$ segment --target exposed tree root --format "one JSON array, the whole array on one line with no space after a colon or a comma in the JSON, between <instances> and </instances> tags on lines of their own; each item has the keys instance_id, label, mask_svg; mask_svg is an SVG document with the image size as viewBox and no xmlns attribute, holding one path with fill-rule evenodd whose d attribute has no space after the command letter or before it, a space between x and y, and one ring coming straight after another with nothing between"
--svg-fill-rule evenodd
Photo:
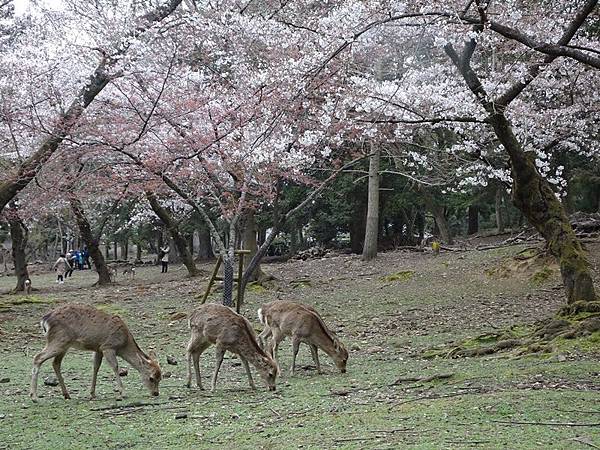
<instances>
[{"instance_id":1,"label":"exposed tree root","mask_svg":"<svg viewBox=\"0 0 600 450\"><path fill-rule=\"evenodd\" d=\"M578 301L564 306L559 314L562 315L568 316L575 315L581 313L600 313L600 301L594 301L590 302L584 301Z\"/></svg>"},{"instance_id":2,"label":"exposed tree root","mask_svg":"<svg viewBox=\"0 0 600 450\"><path fill-rule=\"evenodd\" d=\"M448 346L429 349L422 353L425 358L443 357L448 358L473 357L488 355L504 351L512 351L519 355L538 353L551 353L555 351L559 340L570 340L583 338L600 331L600 310L596 311L594 305L591 312L588 307L584 312L577 308L577 314L561 315L551 319L539 322L532 327L523 327L515 326L503 331L483 334L474 338L452 343Z\"/></svg>"}]
</instances>

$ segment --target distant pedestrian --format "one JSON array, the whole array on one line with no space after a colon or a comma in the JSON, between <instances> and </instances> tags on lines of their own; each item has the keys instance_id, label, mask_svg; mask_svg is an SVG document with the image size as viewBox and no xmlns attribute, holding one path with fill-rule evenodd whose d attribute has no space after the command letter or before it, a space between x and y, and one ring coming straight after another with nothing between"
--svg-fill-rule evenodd
<instances>
[{"instance_id":1,"label":"distant pedestrian","mask_svg":"<svg viewBox=\"0 0 600 450\"><path fill-rule=\"evenodd\" d=\"M167 244L164 248L160 248L159 258L162 266L161 273L167 273L168 269L169 256L170 248Z\"/></svg>"},{"instance_id":2,"label":"distant pedestrian","mask_svg":"<svg viewBox=\"0 0 600 450\"><path fill-rule=\"evenodd\" d=\"M69 268L66 272L65 275L65 279L72 276L74 266L75 262L75 259L73 250L69 250L66 255L65 258L69 264Z\"/></svg>"},{"instance_id":3,"label":"distant pedestrian","mask_svg":"<svg viewBox=\"0 0 600 450\"><path fill-rule=\"evenodd\" d=\"M84 270L84 255L83 251L79 250L78 249L77 256L77 262L78 270Z\"/></svg>"},{"instance_id":4,"label":"distant pedestrian","mask_svg":"<svg viewBox=\"0 0 600 450\"><path fill-rule=\"evenodd\" d=\"M86 264L88 268L89 269L91 270L90 256L89 251L87 247L84 247L83 254L85 266Z\"/></svg>"},{"instance_id":5,"label":"distant pedestrian","mask_svg":"<svg viewBox=\"0 0 600 450\"><path fill-rule=\"evenodd\" d=\"M72 267L67 260L64 254L62 253L55 263L53 267L57 272L57 284L64 284L65 274L70 270L72 270Z\"/></svg>"}]
</instances>

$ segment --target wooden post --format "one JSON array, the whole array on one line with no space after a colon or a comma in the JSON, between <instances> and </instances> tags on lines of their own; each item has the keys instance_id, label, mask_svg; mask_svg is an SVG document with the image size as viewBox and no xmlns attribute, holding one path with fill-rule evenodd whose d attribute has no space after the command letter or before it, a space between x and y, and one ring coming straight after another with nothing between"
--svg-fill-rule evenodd
<instances>
[{"instance_id":1,"label":"wooden post","mask_svg":"<svg viewBox=\"0 0 600 450\"><path fill-rule=\"evenodd\" d=\"M221 264L222 264L222 258L223 257L219 256L212 274L207 288L205 294L204 294L202 299L201 304L205 303L210 293L211 288L213 284L217 277L217 274Z\"/></svg>"}]
</instances>

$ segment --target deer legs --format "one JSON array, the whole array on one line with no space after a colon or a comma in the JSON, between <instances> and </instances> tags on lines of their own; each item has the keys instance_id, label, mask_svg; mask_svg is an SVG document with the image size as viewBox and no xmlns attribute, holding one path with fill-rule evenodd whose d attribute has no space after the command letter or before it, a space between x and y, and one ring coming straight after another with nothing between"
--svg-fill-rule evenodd
<instances>
[{"instance_id":1,"label":"deer legs","mask_svg":"<svg viewBox=\"0 0 600 450\"><path fill-rule=\"evenodd\" d=\"M93 357L93 369L91 386L90 393L90 399L95 399L96 397L95 389L96 389L97 376L103 357L103 352L95 351Z\"/></svg>"},{"instance_id":2,"label":"deer legs","mask_svg":"<svg viewBox=\"0 0 600 450\"><path fill-rule=\"evenodd\" d=\"M62 353L55 356L53 360L53 368L58 381L60 385L63 396L66 399L70 399L70 396L66 387L64 381L61 371L61 364L64 357L65 353Z\"/></svg>"},{"instance_id":3,"label":"deer legs","mask_svg":"<svg viewBox=\"0 0 600 450\"><path fill-rule=\"evenodd\" d=\"M223 359L225 353L225 349L217 344L215 354L216 359L215 364L215 368L212 380L212 391L214 392L216 389L216 383L218 375Z\"/></svg>"},{"instance_id":4,"label":"deer legs","mask_svg":"<svg viewBox=\"0 0 600 450\"><path fill-rule=\"evenodd\" d=\"M192 366L193 364L196 380L196 384L198 388L203 389L201 379L199 363L199 359L202 353L208 348L210 344L206 343L202 344L198 346L194 346L194 342L193 340L188 344L187 353L188 373L186 385L189 389L191 387L192 379Z\"/></svg>"},{"instance_id":5,"label":"deer legs","mask_svg":"<svg viewBox=\"0 0 600 450\"><path fill-rule=\"evenodd\" d=\"M252 377L248 362L245 358L240 355L239 356L241 361L246 371L251 389L256 390L256 387L252 378Z\"/></svg>"},{"instance_id":6,"label":"deer legs","mask_svg":"<svg viewBox=\"0 0 600 450\"><path fill-rule=\"evenodd\" d=\"M34 402L38 400L37 391L37 385L40 366L46 361L51 358L55 357L59 355L64 355L64 351L57 349L52 349L47 346L38 354L34 358L33 362L32 377L30 389L30 397ZM64 386L64 381L62 385Z\"/></svg>"},{"instance_id":7,"label":"deer legs","mask_svg":"<svg viewBox=\"0 0 600 450\"><path fill-rule=\"evenodd\" d=\"M317 369L317 373L320 374L322 373L319 360L318 354L318 350L317 346L313 344L309 344L310 349L311 351L312 357L315 363Z\"/></svg>"},{"instance_id":8,"label":"deer legs","mask_svg":"<svg viewBox=\"0 0 600 450\"><path fill-rule=\"evenodd\" d=\"M118 399L122 399L123 395L123 387L121 379L118 368L118 362L116 356L116 352L113 350L104 350L103 355L115 374L117 387Z\"/></svg>"}]
</instances>

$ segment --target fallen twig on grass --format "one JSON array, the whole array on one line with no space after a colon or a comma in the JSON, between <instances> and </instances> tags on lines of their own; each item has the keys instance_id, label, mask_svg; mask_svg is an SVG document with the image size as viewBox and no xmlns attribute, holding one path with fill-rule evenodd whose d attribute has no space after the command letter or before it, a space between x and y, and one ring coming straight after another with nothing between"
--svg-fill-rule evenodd
<instances>
[{"instance_id":1,"label":"fallen twig on grass","mask_svg":"<svg viewBox=\"0 0 600 450\"><path fill-rule=\"evenodd\" d=\"M113 410L128 409L141 407L148 406L157 406L162 405L167 403L165 402L156 403L152 402L135 402L121 405L114 404L110 406L95 408L91 408L90 411L104 411Z\"/></svg>"},{"instance_id":2,"label":"fallen twig on grass","mask_svg":"<svg viewBox=\"0 0 600 450\"><path fill-rule=\"evenodd\" d=\"M379 436L375 436L371 437L368 436L364 437L344 438L334 439L334 442L348 442L355 441L372 440L380 438Z\"/></svg>"},{"instance_id":3,"label":"fallen twig on grass","mask_svg":"<svg viewBox=\"0 0 600 450\"><path fill-rule=\"evenodd\" d=\"M492 422L503 424L512 425L527 425L550 426L555 426L578 427L595 427L600 426L600 423L586 423L564 422L539 422L517 421L492 420Z\"/></svg>"},{"instance_id":4,"label":"fallen twig on grass","mask_svg":"<svg viewBox=\"0 0 600 450\"><path fill-rule=\"evenodd\" d=\"M397 428L399 429L381 430L369 430L369 432L374 433L385 433L389 434L398 433L412 433L410 432L418 433L416 432L421 433L425 431L430 431L428 430L421 430L413 428Z\"/></svg>"},{"instance_id":5,"label":"fallen twig on grass","mask_svg":"<svg viewBox=\"0 0 600 450\"><path fill-rule=\"evenodd\" d=\"M594 444L591 440L591 439L579 437L574 437L569 439L567 440L569 440L581 443L589 446L593 448L600 449L600 447Z\"/></svg>"},{"instance_id":6,"label":"fallen twig on grass","mask_svg":"<svg viewBox=\"0 0 600 450\"><path fill-rule=\"evenodd\" d=\"M399 378L390 385L391 386L398 385L407 382L429 382L434 381L451 378L456 374L452 373L446 373L444 374L435 374L430 376L422 377L405 377Z\"/></svg>"},{"instance_id":7,"label":"fallen twig on grass","mask_svg":"<svg viewBox=\"0 0 600 450\"><path fill-rule=\"evenodd\" d=\"M590 414L600 414L600 411L582 410L570 410L556 409L556 411L563 412L571 413Z\"/></svg>"},{"instance_id":8,"label":"fallen twig on grass","mask_svg":"<svg viewBox=\"0 0 600 450\"><path fill-rule=\"evenodd\" d=\"M440 249L443 250L453 252L461 252L468 251L468 249L466 248L458 248L454 247L440 246Z\"/></svg>"}]
</instances>

